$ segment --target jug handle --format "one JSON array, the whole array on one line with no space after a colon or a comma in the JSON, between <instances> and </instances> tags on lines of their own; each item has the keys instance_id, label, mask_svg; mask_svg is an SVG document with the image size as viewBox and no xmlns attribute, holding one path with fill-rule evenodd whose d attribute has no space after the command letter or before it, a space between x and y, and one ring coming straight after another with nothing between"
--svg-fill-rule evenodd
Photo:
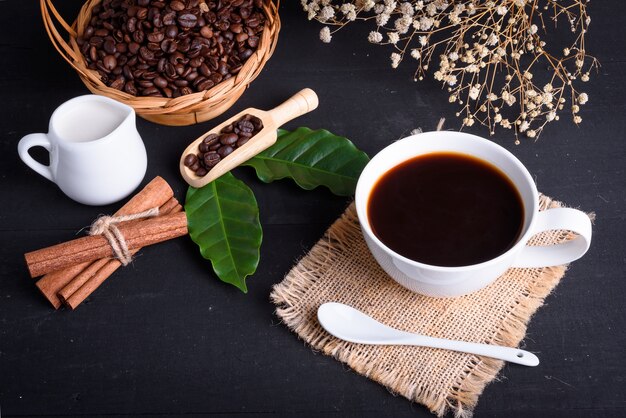
<instances>
[{"instance_id":1,"label":"jug handle","mask_svg":"<svg viewBox=\"0 0 626 418\"><path fill-rule=\"evenodd\" d=\"M40 163L33 159L29 153L29 149L35 146L40 146L46 149L50 154L51 148L51 144L47 136L41 132L24 136L18 143L18 153L23 162L36 172L49 180L54 182L53 174L51 167Z\"/></svg>"}]
</instances>

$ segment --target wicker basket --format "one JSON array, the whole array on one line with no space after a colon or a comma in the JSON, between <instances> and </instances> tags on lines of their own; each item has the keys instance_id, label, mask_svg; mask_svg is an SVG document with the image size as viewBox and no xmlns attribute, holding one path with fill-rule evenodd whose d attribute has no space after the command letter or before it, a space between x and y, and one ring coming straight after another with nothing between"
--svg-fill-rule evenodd
<instances>
[{"instance_id":1,"label":"wicker basket","mask_svg":"<svg viewBox=\"0 0 626 418\"><path fill-rule=\"evenodd\" d=\"M81 9L76 20L70 27L54 7L52 0L40 0L41 9L45 28L54 46L61 55L78 73L83 82L91 92L109 97L132 106L139 115L150 121L162 124L175 126L188 125L209 120L225 112L243 93L246 88L257 76L275 49L280 28L280 20L278 14L278 0L265 0L264 5L266 21L257 50L247 60L237 75L230 78L205 91L186 95L171 99L158 97L137 97L105 85L96 71L88 69L86 61L80 50L76 41L77 34L81 33L89 22L92 8L102 0L87 0ZM63 37L55 24L55 20L69 35L69 44Z\"/></svg>"}]
</instances>

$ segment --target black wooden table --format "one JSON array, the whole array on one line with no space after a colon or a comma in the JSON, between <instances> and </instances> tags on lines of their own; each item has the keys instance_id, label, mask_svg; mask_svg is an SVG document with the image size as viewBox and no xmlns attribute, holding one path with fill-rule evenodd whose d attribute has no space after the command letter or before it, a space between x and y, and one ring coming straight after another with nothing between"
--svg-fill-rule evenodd
<instances>
[{"instance_id":1,"label":"black wooden table","mask_svg":"<svg viewBox=\"0 0 626 418\"><path fill-rule=\"evenodd\" d=\"M303 191L288 180L263 185L249 169L237 169L235 174L253 188L260 207L264 236L260 265L245 294L217 280L188 237L145 249L131 266L120 270L75 311L54 311L38 292L24 265L22 253L69 239L99 213L113 213L119 204L98 208L82 206L65 197L55 186L26 167L18 158L16 144L28 132L46 132L50 113L65 100L88 92L73 71L54 51L43 29L37 1L0 1L0 127L2 208L0 212L0 416L242 416L246 415L331 417L430 416L426 409L397 396L332 359L313 352L278 321L268 297L271 288L314 243L345 207L349 199L332 196L327 190ZM563 417L626 416L625 264L626 142L626 33L620 1L594 3L590 10L593 20L588 38L588 51L599 58L603 67L587 86L591 102L580 112L584 120L580 128L565 120L549 125L539 141L525 140L517 146L510 132L500 132L492 139L510 150L528 167L542 192L572 206L597 213L592 246L585 258L572 264L561 284L534 317L528 330L525 347L540 354L541 364L537 369L506 365L498 381L488 385L476 409L476 416ZM307 21L296 0L288 0L280 7L283 25L278 48L261 75L231 110L212 122L174 129L138 119L138 128L147 146L149 163L144 183L159 174L172 184L179 199L184 199L186 186L178 173L178 155L188 142L227 117L246 107L271 108L302 87L312 87L320 97L320 109L286 125L328 129L349 138L370 155L416 128L433 129L441 116L447 117L447 127L457 129L460 125L437 82L412 83L412 64L390 69L387 48L370 46L365 40L366 30L357 26L337 34L330 46L318 41L319 24ZM81 1L57 2L67 19L75 16ZM485 136L486 130L476 126L468 131Z\"/></svg>"}]
</instances>

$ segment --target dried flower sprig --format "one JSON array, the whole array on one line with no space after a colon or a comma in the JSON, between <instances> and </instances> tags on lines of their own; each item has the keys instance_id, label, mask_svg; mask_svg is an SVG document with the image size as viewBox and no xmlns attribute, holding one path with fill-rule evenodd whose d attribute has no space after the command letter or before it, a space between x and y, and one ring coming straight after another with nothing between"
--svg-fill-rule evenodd
<instances>
[{"instance_id":1,"label":"dried flower sprig","mask_svg":"<svg viewBox=\"0 0 626 418\"><path fill-rule=\"evenodd\" d=\"M369 33L368 41L375 44L390 45L396 49L390 56L392 68L397 68L402 60L408 55L418 62L414 80L422 80L436 58L438 67L432 75L447 88L449 101L460 106L457 116L461 117L463 126L471 126L476 122L488 127L491 135L499 127L514 130L517 139L520 133L532 139L538 137L547 123L559 119L559 111L569 107L574 123L581 123L580 106L588 102L588 95L576 89L578 82L588 82L591 71L599 66L595 58L587 54L585 47L585 36L591 20L587 12L587 0L500 0L496 1L476 0L300 0L310 19L315 19L327 25L320 30L320 40L330 42L334 33L353 21L371 22L376 28ZM551 20L556 28L558 23L566 22L572 37L565 48L549 46L540 35L548 35L546 26Z\"/></svg>"}]
</instances>

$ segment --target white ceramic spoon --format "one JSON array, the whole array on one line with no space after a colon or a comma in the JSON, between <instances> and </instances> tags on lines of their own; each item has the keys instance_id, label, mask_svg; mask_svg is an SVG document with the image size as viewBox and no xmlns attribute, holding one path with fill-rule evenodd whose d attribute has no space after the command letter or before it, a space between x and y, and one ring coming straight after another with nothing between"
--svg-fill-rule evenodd
<instances>
[{"instance_id":1,"label":"white ceramic spoon","mask_svg":"<svg viewBox=\"0 0 626 418\"><path fill-rule=\"evenodd\" d=\"M466 342L430 337L398 330L381 323L360 311L345 304L332 302L322 304L317 310L318 319L323 328L332 335L340 339L355 343L379 345L411 345L445 349L490 357L527 366L536 366L540 363L538 357L527 351L519 349L493 345Z\"/></svg>"}]
</instances>

